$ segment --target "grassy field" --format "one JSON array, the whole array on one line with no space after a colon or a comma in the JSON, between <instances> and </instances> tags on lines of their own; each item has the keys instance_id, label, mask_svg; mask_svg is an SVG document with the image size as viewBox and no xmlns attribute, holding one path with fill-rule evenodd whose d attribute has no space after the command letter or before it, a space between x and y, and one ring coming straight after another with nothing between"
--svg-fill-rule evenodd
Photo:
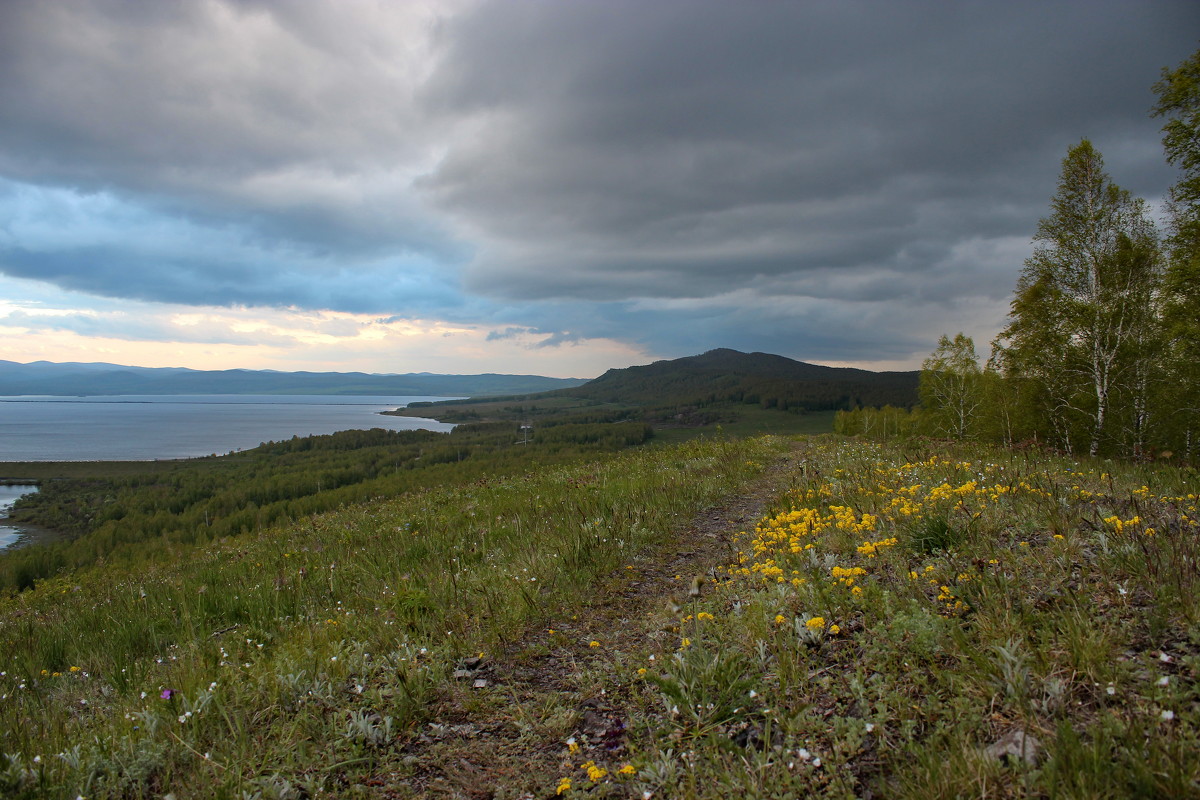
<instances>
[{"instance_id":1,"label":"grassy field","mask_svg":"<svg viewBox=\"0 0 1200 800\"><path fill-rule=\"evenodd\" d=\"M40 491L18 501L10 515L17 524L55 532L60 540L48 546L22 548L0 557L0 592L27 589L39 580L107 561L141 565L156 556L174 559L180 546L196 545L288 523L352 504L433 487L465 484L481 479L522 473L534 468L590 460L644 442L651 432L645 423L561 424L540 432L530 445L522 445L515 424L459 424L451 434L422 431L349 431L270 443L229 455L175 461L0 464L0 475L29 475L31 466L39 468Z\"/></svg>"},{"instance_id":2,"label":"grassy field","mask_svg":"<svg viewBox=\"0 0 1200 800\"><path fill-rule=\"evenodd\" d=\"M236 537L201 547L179 547L177 559L89 569L9 597L0 606L0 751L10 755L0 775L0 793L7 797L126 797L295 796L288 786L334 787L403 767L395 742L436 711L438 696L461 660L492 649L552 604L565 602L713 499L731 492L760 468L769 443L695 443L666 453L637 452L585 467L550 468L517 477L478 480L465 487L423 491L311 518L302 524Z\"/></svg>"},{"instance_id":3,"label":"grassy field","mask_svg":"<svg viewBox=\"0 0 1200 800\"><path fill-rule=\"evenodd\" d=\"M730 441L711 439L633 451L596 462L410 493L195 547L147 565L102 565L9 597L0 604L0 791L6 797L539 797L1200 797L1200 517L1196 471L1163 465L1130 465L919 442L884 445L845 439L762 437Z\"/></svg>"},{"instance_id":4,"label":"grassy field","mask_svg":"<svg viewBox=\"0 0 1200 800\"><path fill-rule=\"evenodd\" d=\"M750 406L738 407L737 418L723 423L696 427L672 427L656 426L654 442L665 444L673 444L701 437L720 435L747 437L771 434L785 436L822 434L832 432L835 411L815 411L802 414L787 413Z\"/></svg>"},{"instance_id":5,"label":"grassy field","mask_svg":"<svg viewBox=\"0 0 1200 800\"><path fill-rule=\"evenodd\" d=\"M985 449L875 445L846 440L821 440L804 445L792 488L763 519L736 536L737 554L712 592L686 609L676 650L644 661L648 721L637 767L641 782L670 796L1145 797L1200 797L1200 690L1200 522L1195 471L1163 467L1134 467Z\"/></svg>"}]
</instances>

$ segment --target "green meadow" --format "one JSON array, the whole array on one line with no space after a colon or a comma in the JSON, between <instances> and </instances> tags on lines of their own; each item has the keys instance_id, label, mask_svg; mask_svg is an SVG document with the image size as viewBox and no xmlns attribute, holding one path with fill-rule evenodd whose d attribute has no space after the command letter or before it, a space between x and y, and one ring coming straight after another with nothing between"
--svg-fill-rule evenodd
<instances>
[{"instance_id":1,"label":"green meadow","mask_svg":"<svg viewBox=\"0 0 1200 800\"><path fill-rule=\"evenodd\" d=\"M1200 797L1200 546L1196 470L1164 464L1130 464L925 440L878 443L838 437L717 437L593 454L434 481L217 537L130 540L119 552L60 570L0 600L0 794L14 798L598 797Z\"/></svg>"}]
</instances>

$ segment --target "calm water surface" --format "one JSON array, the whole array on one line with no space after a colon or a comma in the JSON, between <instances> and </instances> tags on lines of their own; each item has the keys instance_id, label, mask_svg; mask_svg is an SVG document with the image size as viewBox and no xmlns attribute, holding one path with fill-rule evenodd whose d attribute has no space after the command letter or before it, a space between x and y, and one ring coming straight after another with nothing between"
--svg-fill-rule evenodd
<instances>
[{"instance_id":1,"label":"calm water surface","mask_svg":"<svg viewBox=\"0 0 1200 800\"><path fill-rule=\"evenodd\" d=\"M14 502L20 497L37 491L37 485L0 485L0 521L7 517ZM4 524L0 524L0 550L7 548L17 542L26 531L19 528Z\"/></svg>"},{"instance_id":2,"label":"calm water surface","mask_svg":"<svg viewBox=\"0 0 1200 800\"><path fill-rule=\"evenodd\" d=\"M197 395L189 396L33 397L0 397L0 461L36 461L143 460L187 458L251 448L265 442L353 429L385 428L394 430L423 429L448 432L454 426L423 418L384 416L379 413L418 401L446 399L441 397Z\"/></svg>"}]
</instances>

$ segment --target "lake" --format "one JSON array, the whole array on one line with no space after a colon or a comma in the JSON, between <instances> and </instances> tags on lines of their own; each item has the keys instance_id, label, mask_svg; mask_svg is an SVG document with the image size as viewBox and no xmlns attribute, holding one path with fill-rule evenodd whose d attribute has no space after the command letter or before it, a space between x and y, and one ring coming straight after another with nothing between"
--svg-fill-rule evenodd
<instances>
[{"instance_id":1,"label":"lake","mask_svg":"<svg viewBox=\"0 0 1200 800\"><path fill-rule=\"evenodd\" d=\"M0 462L37 461L146 460L189 458L252 448L266 441L279 441L298 436L328 434L343 430L381 428L396 430L421 429L447 432L455 426L425 418L384 416L379 413L415 402L446 399L441 397L213 395L129 396L79 397L0 397Z\"/></svg>"}]
</instances>

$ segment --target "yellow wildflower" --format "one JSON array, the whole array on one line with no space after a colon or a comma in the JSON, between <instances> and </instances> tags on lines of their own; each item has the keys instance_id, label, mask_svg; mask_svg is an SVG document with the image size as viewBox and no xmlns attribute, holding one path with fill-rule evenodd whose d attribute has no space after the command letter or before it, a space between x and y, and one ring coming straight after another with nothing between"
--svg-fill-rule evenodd
<instances>
[{"instance_id":1,"label":"yellow wildflower","mask_svg":"<svg viewBox=\"0 0 1200 800\"><path fill-rule=\"evenodd\" d=\"M592 783L597 783L608 774L606 769L595 764L594 761L589 760L580 767L588 772L588 776Z\"/></svg>"}]
</instances>

